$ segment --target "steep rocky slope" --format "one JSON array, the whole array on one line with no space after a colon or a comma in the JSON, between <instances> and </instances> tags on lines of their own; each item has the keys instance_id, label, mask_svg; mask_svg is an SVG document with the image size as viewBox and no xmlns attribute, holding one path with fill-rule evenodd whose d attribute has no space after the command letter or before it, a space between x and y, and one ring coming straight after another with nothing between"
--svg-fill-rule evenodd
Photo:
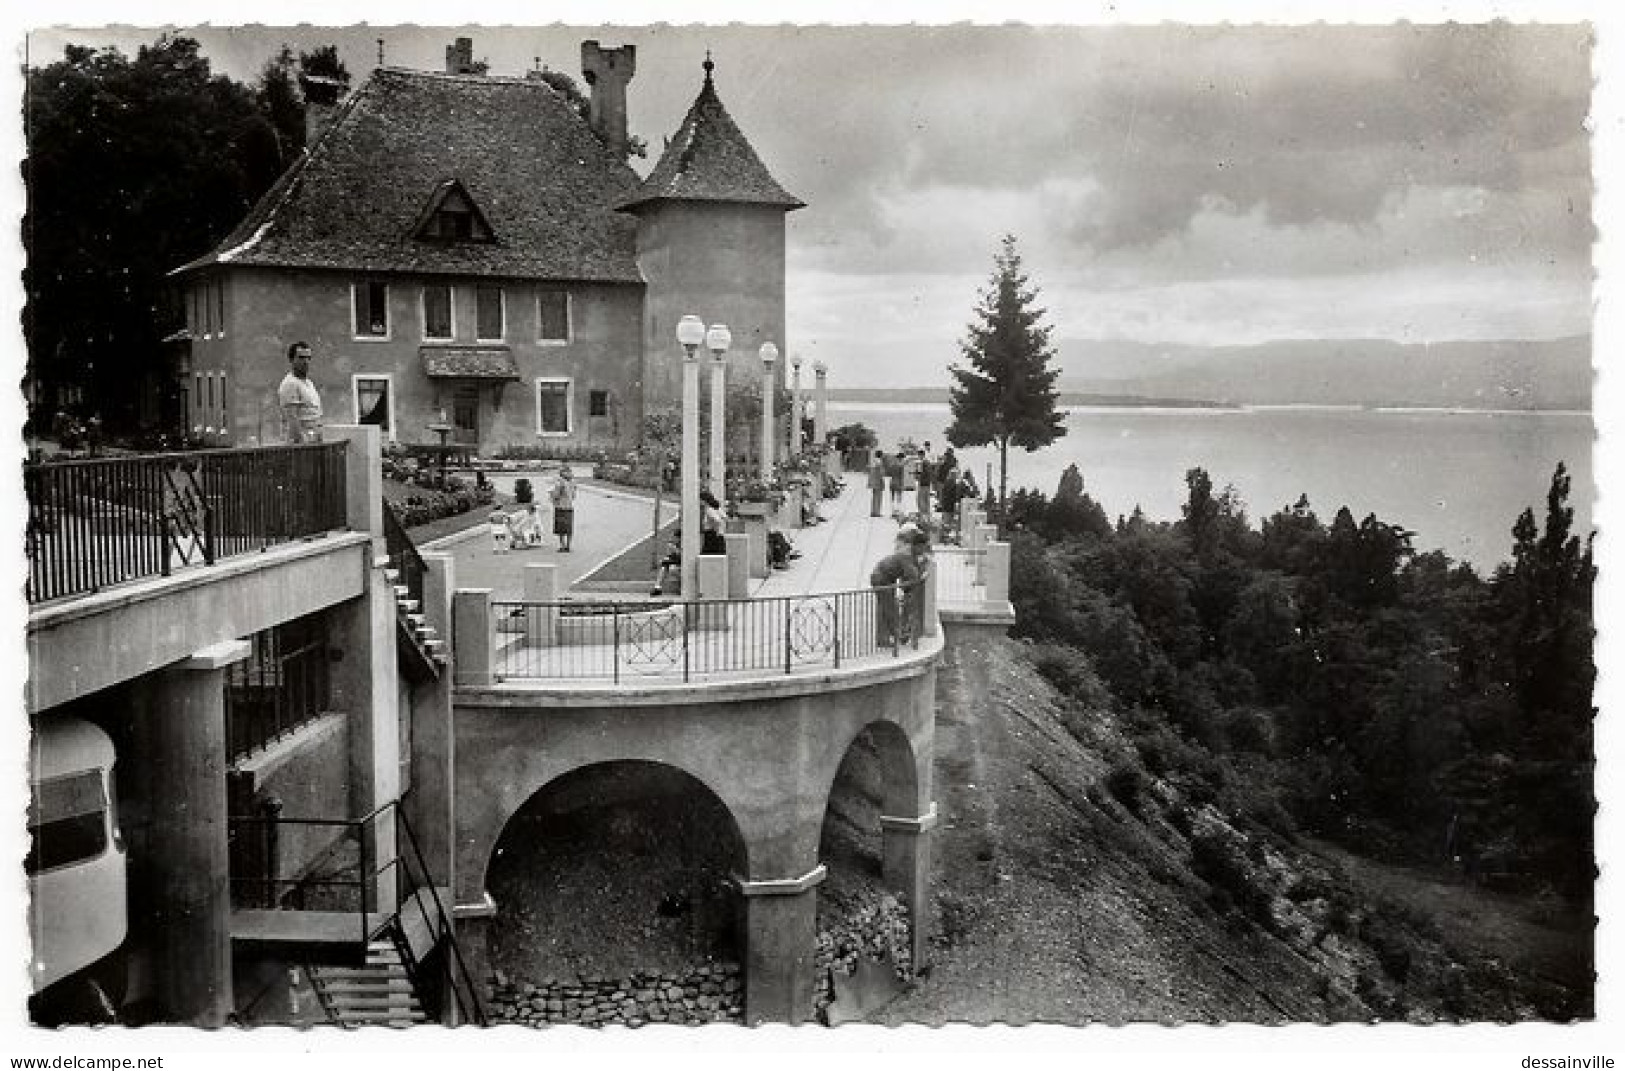
<instances>
[{"instance_id":1,"label":"steep rocky slope","mask_svg":"<svg viewBox=\"0 0 1625 1071\"><path fill-rule=\"evenodd\" d=\"M1563 1018L1590 1014L1590 932L1543 915L1539 905L1456 886L1272 834L1206 803L1198 803L1139 765L1126 731L1107 713L1080 710L1058 695L1007 640L956 640L945 653L938 692L936 795L943 821L937 838L934 963L914 988L875 1017L882 1022L1264 1022L1407 1018L1415 1021Z\"/></svg>"}]
</instances>

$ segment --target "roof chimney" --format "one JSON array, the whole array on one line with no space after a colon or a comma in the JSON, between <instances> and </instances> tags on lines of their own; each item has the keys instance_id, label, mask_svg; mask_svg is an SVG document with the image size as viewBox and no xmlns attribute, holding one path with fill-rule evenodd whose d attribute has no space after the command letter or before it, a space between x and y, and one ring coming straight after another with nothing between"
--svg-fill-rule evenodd
<instances>
[{"instance_id":1,"label":"roof chimney","mask_svg":"<svg viewBox=\"0 0 1625 1071\"><path fill-rule=\"evenodd\" d=\"M620 159L626 158L628 142L626 90L635 73L635 45L603 49L596 40L587 40L581 46L582 75L591 88L589 123L613 153Z\"/></svg>"},{"instance_id":2,"label":"roof chimney","mask_svg":"<svg viewBox=\"0 0 1625 1071\"><path fill-rule=\"evenodd\" d=\"M328 76L300 74L298 79L305 108L305 146L312 147L331 121L339 103L347 88L343 81Z\"/></svg>"},{"instance_id":3,"label":"roof chimney","mask_svg":"<svg viewBox=\"0 0 1625 1071\"><path fill-rule=\"evenodd\" d=\"M446 46L446 74L468 74L479 73L473 60L472 39L467 37L458 37L454 44Z\"/></svg>"}]
</instances>

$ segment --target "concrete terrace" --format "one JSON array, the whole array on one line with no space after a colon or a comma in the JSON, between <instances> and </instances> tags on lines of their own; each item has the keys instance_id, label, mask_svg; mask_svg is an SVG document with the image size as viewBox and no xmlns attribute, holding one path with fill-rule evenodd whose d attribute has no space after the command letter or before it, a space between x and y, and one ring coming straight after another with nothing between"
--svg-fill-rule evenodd
<instances>
[{"instance_id":1,"label":"concrete terrace","mask_svg":"<svg viewBox=\"0 0 1625 1071\"><path fill-rule=\"evenodd\" d=\"M596 688L682 685L698 679L740 681L859 674L932 656L941 645L933 617L919 641L890 642L881 621L888 610L867 585L871 569L893 546L899 523L890 516L870 517L868 490L851 485L838 497L821 503L822 524L787 531L799 555L788 567L751 582L748 599L688 605L662 600L626 600L606 612L573 612L556 607L518 606L526 563L561 563L567 556L547 549L492 556L483 540L472 539L457 546L459 588L488 587L493 591L492 683ZM584 488L577 518L599 508L616 508L599 488ZM622 549L604 544L577 558L586 563ZM630 503L647 529L649 502ZM494 569L486 583L470 584L467 576ZM561 590L571 581L560 575ZM589 570L572 570L573 579Z\"/></svg>"}]
</instances>

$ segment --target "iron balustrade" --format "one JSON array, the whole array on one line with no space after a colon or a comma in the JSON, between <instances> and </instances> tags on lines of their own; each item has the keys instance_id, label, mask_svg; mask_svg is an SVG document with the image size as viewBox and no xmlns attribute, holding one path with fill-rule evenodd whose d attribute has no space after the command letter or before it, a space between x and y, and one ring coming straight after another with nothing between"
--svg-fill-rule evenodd
<instances>
[{"instance_id":1,"label":"iron balustrade","mask_svg":"<svg viewBox=\"0 0 1625 1071\"><path fill-rule=\"evenodd\" d=\"M250 657L228 667L225 693L228 761L243 759L331 710L331 677L326 618L319 613L289 621L251 636Z\"/></svg>"},{"instance_id":2,"label":"iron balustrade","mask_svg":"<svg viewBox=\"0 0 1625 1071\"><path fill-rule=\"evenodd\" d=\"M29 463L23 467L27 502L26 551L29 561L27 596L30 604L93 592L114 585L153 576L167 576L182 565L205 564L346 527L345 442Z\"/></svg>"},{"instance_id":3,"label":"iron balustrade","mask_svg":"<svg viewBox=\"0 0 1625 1071\"><path fill-rule=\"evenodd\" d=\"M452 915L430 873L400 799L387 802L359 819L285 818L273 809L262 815L235 815L227 821L233 860L255 860L254 874L231 873L230 884L234 906L356 915L356 942L363 945L388 932L416 985L444 1001L448 995L463 1020L485 1026L486 1019L475 981L456 940ZM333 831L324 858L338 861L331 873L278 878L280 845L292 829ZM414 902L430 932L434 949L444 956L445 987L437 985L439 971L425 970L405 935L401 915L408 904ZM379 827L386 816L393 819L393 852L381 853ZM393 886L394 897L380 897L380 890Z\"/></svg>"},{"instance_id":4,"label":"iron balustrade","mask_svg":"<svg viewBox=\"0 0 1625 1071\"><path fill-rule=\"evenodd\" d=\"M623 681L665 678L684 681L728 675L788 674L823 667L837 669L857 661L901 654L904 648L915 648L923 628L924 580L892 586L768 598L691 601L492 601L498 643L492 672L497 681L518 679Z\"/></svg>"},{"instance_id":5,"label":"iron balustrade","mask_svg":"<svg viewBox=\"0 0 1625 1071\"><path fill-rule=\"evenodd\" d=\"M399 573L397 583L407 588L407 597L421 608L423 596L423 582L426 566L416 546L387 502L383 510L386 551L390 566Z\"/></svg>"}]
</instances>

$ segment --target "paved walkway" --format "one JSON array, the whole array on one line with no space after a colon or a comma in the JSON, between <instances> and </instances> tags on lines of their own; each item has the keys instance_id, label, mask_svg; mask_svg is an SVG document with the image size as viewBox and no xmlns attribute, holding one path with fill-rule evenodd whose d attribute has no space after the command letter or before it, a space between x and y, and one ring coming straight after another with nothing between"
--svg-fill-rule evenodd
<instances>
[{"instance_id":1,"label":"paved walkway","mask_svg":"<svg viewBox=\"0 0 1625 1071\"><path fill-rule=\"evenodd\" d=\"M892 550L899 523L888 516L874 518L869 515L870 495L868 489L849 477L845 490L838 498L822 501L820 511L825 523L787 533L801 557L793 561L789 570L772 571L768 577L753 582L753 597L772 597L868 588L869 576L876 563Z\"/></svg>"},{"instance_id":2,"label":"paved walkway","mask_svg":"<svg viewBox=\"0 0 1625 1071\"><path fill-rule=\"evenodd\" d=\"M583 484L578 488L572 549L568 554L556 550L557 539L551 535L551 512L543 509L545 541L543 546L495 554L484 523L477 524L469 534L451 537L428 549L446 550L455 558L455 583L458 588L491 588L496 600L522 599L524 566L534 563L548 563L557 566L558 588L562 593L581 578L650 535L654 504L647 498ZM676 516L675 506L668 502L662 505L662 524ZM537 497L545 500L548 484L538 484Z\"/></svg>"}]
</instances>

